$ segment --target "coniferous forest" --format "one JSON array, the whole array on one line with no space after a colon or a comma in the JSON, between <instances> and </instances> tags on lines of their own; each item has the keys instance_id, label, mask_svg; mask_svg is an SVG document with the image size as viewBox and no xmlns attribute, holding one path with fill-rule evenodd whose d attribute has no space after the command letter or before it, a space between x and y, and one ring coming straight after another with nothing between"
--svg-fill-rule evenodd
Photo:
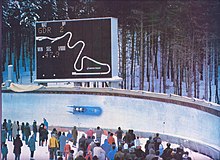
<instances>
[{"instance_id":1,"label":"coniferous forest","mask_svg":"<svg viewBox=\"0 0 220 160\"><path fill-rule=\"evenodd\" d=\"M11 63L14 68L16 83L20 80L24 72L28 72L30 84L33 82L33 75L35 68L35 38L35 21L41 21L103 17L114 17L118 18L119 61L119 76L123 78L120 88L129 89L135 89L163 93L170 93L185 96L203 99L220 104L219 94L220 43L220 0L190 0L186 1L180 0L147 0L143 1L129 0L48 0L2 0L2 7L3 12L2 17L3 34L2 41L2 56L3 72L7 70L6 66Z\"/></svg>"}]
</instances>

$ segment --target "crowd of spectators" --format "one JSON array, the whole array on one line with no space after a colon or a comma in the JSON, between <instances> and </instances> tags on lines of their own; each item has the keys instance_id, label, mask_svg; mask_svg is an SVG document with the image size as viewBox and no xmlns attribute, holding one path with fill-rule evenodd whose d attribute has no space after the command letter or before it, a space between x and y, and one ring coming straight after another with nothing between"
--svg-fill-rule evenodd
<instances>
[{"instance_id":1,"label":"crowd of spectators","mask_svg":"<svg viewBox=\"0 0 220 160\"><path fill-rule=\"evenodd\" d=\"M84 131L80 138L78 132L77 126L75 126L67 132L63 132L59 131L55 128L49 131L49 126L47 121L44 117L42 124L41 122L38 128L37 121L33 121L31 126L27 121L26 123L22 122L20 126L19 121L14 121L13 123L9 120L4 119L1 132L2 136L1 140L2 160L7 160L7 156L8 152L7 143L8 142L12 141L14 146L13 151L15 156L15 160L20 160L21 148L23 145L27 145L30 149L30 159L34 159L34 153L36 150L36 145L44 147L44 146L48 147L49 155L49 160L118 160L191 160L188 154L188 152L184 152L183 148L180 147L176 148L171 148L171 144L167 142L165 150L163 149L162 140L158 132L154 136L150 136L143 146L140 141L140 137L136 135L134 129L129 129L128 131L124 131L119 127L115 132L109 131L105 131L98 126L94 129L90 128L88 130ZM106 135L106 139L102 139L104 134Z\"/></svg>"}]
</instances>

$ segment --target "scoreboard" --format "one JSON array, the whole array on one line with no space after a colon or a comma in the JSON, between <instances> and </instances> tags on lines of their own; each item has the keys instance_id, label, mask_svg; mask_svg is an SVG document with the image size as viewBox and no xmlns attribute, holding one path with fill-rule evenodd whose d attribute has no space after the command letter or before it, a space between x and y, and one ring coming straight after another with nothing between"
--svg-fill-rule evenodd
<instances>
[{"instance_id":1,"label":"scoreboard","mask_svg":"<svg viewBox=\"0 0 220 160\"><path fill-rule=\"evenodd\" d=\"M106 18L92 18L84 19L68 20L46 21L36 22L35 35L35 42L36 50L35 54L36 60L36 81L45 80L62 80L92 78L111 78L118 75L118 56L117 23L117 19L112 17Z\"/></svg>"}]
</instances>

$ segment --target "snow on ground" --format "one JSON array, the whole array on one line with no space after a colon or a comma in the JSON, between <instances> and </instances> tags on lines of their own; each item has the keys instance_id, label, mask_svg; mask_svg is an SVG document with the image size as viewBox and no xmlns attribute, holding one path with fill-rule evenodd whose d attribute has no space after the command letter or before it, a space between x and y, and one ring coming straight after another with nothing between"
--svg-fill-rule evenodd
<instances>
[{"instance_id":1,"label":"snow on ground","mask_svg":"<svg viewBox=\"0 0 220 160\"><path fill-rule=\"evenodd\" d=\"M34 154L34 156L35 160L45 160L49 159L49 154L48 147L46 146L40 146L39 147L38 142L36 142L36 150ZM188 151L189 152L189 156L193 159L191 160L212 160L212 159L206 156L192 151L186 148L184 148L184 151ZM30 151L28 146L24 144L26 143L23 140L23 145L21 153L21 160L29 160L30 158ZM8 160L12 160L14 159L13 148L13 143L11 142L7 142L9 152L8 155ZM140 138L141 143L142 147L143 150L144 148L144 146L147 140L147 138ZM84 133L85 132L79 131L78 140ZM177 148L178 146L179 145L173 144L171 144L171 148ZM104 135L102 137L102 144L107 137L108 136ZM77 148L73 147L71 148L74 150L74 154L75 156L77 152ZM165 148L167 142L162 142L162 144L164 147ZM114 137L116 141L118 140L116 139L118 138ZM73 143L69 142L71 146L73 145L71 144ZM49 139L50 137L50 131L49 133ZM38 136L37 134L37 138L38 140ZM67 132L66 133L67 135Z\"/></svg>"}]
</instances>

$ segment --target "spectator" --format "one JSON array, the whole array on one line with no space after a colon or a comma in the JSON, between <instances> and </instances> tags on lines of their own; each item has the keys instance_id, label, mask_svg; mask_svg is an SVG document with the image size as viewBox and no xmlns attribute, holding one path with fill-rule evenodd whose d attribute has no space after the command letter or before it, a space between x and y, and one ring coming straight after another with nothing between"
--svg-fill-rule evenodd
<instances>
[{"instance_id":1,"label":"spectator","mask_svg":"<svg viewBox=\"0 0 220 160\"><path fill-rule=\"evenodd\" d=\"M82 136L79 140L79 150L81 150L85 152L86 152L86 148L87 150L86 145L86 141L85 134L82 134Z\"/></svg>"},{"instance_id":2,"label":"spectator","mask_svg":"<svg viewBox=\"0 0 220 160\"><path fill-rule=\"evenodd\" d=\"M59 156L57 160L63 160L62 156Z\"/></svg>"},{"instance_id":3,"label":"spectator","mask_svg":"<svg viewBox=\"0 0 220 160\"><path fill-rule=\"evenodd\" d=\"M73 138L71 133L69 132L71 131L68 131L67 136L68 141L69 141L73 142Z\"/></svg>"},{"instance_id":4,"label":"spectator","mask_svg":"<svg viewBox=\"0 0 220 160\"><path fill-rule=\"evenodd\" d=\"M186 153L185 151L182 157L182 160L191 160L191 157L189 157L189 152L186 151Z\"/></svg>"},{"instance_id":5,"label":"spectator","mask_svg":"<svg viewBox=\"0 0 220 160\"><path fill-rule=\"evenodd\" d=\"M93 141L92 137L88 136L85 143L87 144L85 144L86 146L87 149L89 145L92 141L93 143Z\"/></svg>"},{"instance_id":6,"label":"spectator","mask_svg":"<svg viewBox=\"0 0 220 160\"><path fill-rule=\"evenodd\" d=\"M175 159L178 160L182 160L182 157L184 153L184 151L182 147L178 147L176 150L176 152L174 156Z\"/></svg>"},{"instance_id":7,"label":"spectator","mask_svg":"<svg viewBox=\"0 0 220 160\"><path fill-rule=\"evenodd\" d=\"M17 134L19 134L20 128L19 121L17 121L17 126L18 126L17 130Z\"/></svg>"},{"instance_id":8,"label":"spectator","mask_svg":"<svg viewBox=\"0 0 220 160\"><path fill-rule=\"evenodd\" d=\"M159 150L159 147L162 141L160 137L159 138L159 133L156 133L156 135L153 139L154 143L154 147L155 151Z\"/></svg>"},{"instance_id":9,"label":"spectator","mask_svg":"<svg viewBox=\"0 0 220 160\"><path fill-rule=\"evenodd\" d=\"M118 150L115 155L114 158L114 160L124 160L125 156L125 155L122 151L122 147L120 146L119 145Z\"/></svg>"},{"instance_id":10,"label":"spectator","mask_svg":"<svg viewBox=\"0 0 220 160\"><path fill-rule=\"evenodd\" d=\"M112 149L107 153L106 152L108 160L114 160L114 157L117 151L117 149L115 145L112 145Z\"/></svg>"},{"instance_id":11,"label":"spectator","mask_svg":"<svg viewBox=\"0 0 220 160\"><path fill-rule=\"evenodd\" d=\"M87 150L87 152L91 151L93 154L93 150L96 145L93 141L88 145Z\"/></svg>"},{"instance_id":12,"label":"spectator","mask_svg":"<svg viewBox=\"0 0 220 160\"><path fill-rule=\"evenodd\" d=\"M95 129L96 136L96 140L100 142L101 145L101 137L103 133L103 131L98 125L96 131Z\"/></svg>"},{"instance_id":13,"label":"spectator","mask_svg":"<svg viewBox=\"0 0 220 160\"><path fill-rule=\"evenodd\" d=\"M78 132L76 126L74 126L72 130L73 146L74 145L75 147L77 142Z\"/></svg>"},{"instance_id":14,"label":"spectator","mask_svg":"<svg viewBox=\"0 0 220 160\"><path fill-rule=\"evenodd\" d=\"M9 118L6 128L7 126L8 137L8 141L12 141L12 124L10 119Z\"/></svg>"},{"instance_id":15,"label":"spectator","mask_svg":"<svg viewBox=\"0 0 220 160\"><path fill-rule=\"evenodd\" d=\"M151 136L149 138L148 151L151 149L154 149L155 151L155 147L154 142Z\"/></svg>"},{"instance_id":16,"label":"spectator","mask_svg":"<svg viewBox=\"0 0 220 160\"><path fill-rule=\"evenodd\" d=\"M32 127L33 132L35 141L36 141L37 129L37 122L34 120Z\"/></svg>"},{"instance_id":17,"label":"spectator","mask_svg":"<svg viewBox=\"0 0 220 160\"><path fill-rule=\"evenodd\" d=\"M34 133L29 140L28 142L28 146L30 149L31 154L30 159L35 159L33 158L34 156L34 152L36 149L35 142L35 138Z\"/></svg>"},{"instance_id":18,"label":"spectator","mask_svg":"<svg viewBox=\"0 0 220 160\"><path fill-rule=\"evenodd\" d=\"M130 130L129 129L127 133L126 131L124 138L123 136L123 141L129 145L131 142L132 141L131 138Z\"/></svg>"},{"instance_id":19,"label":"spectator","mask_svg":"<svg viewBox=\"0 0 220 160\"><path fill-rule=\"evenodd\" d=\"M146 152L142 151L141 146L137 146L135 149L135 153L137 158L140 159L144 159L145 157L145 153Z\"/></svg>"},{"instance_id":20,"label":"spectator","mask_svg":"<svg viewBox=\"0 0 220 160\"><path fill-rule=\"evenodd\" d=\"M88 160L92 160L93 159L92 156L92 151L90 150L88 150L86 154L86 155L85 159Z\"/></svg>"},{"instance_id":21,"label":"spectator","mask_svg":"<svg viewBox=\"0 0 220 160\"><path fill-rule=\"evenodd\" d=\"M90 137L92 137L95 132L91 129L93 128L90 128L90 129L86 131L87 138Z\"/></svg>"},{"instance_id":22,"label":"spectator","mask_svg":"<svg viewBox=\"0 0 220 160\"><path fill-rule=\"evenodd\" d=\"M47 118L43 118L43 123L45 127L46 125L46 130L50 129L49 128L49 125L47 120L45 119Z\"/></svg>"},{"instance_id":23,"label":"spectator","mask_svg":"<svg viewBox=\"0 0 220 160\"><path fill-rule=\"evenodd\" d=\"M131 138L131 142L134 143L135 138L136 140L136 135L134 134L134 130L131 129L130 132Z\"/></svg>"},{"instance_id":24,"label":"spectator","mask_svg":"<svg viewBox=\"0 0 220 160\"><path fill-rule=\"evenodd\" d=\"M57 153L56 155L57 150L59 147L58 141L55 136L57 135L53 134L52 135L52 136L49 141L49 146L50 160L53 160L54 158L57 159Z\"/></svg>"},{"instance_id":25,"label":"spectator","mask_svg":"<svg viewBox=\"0 0 220 160\"><path fill-rule=\"evenodd\" d=\"M164 159L162 160L168 160L172 158L171 152L172 154L172 148L170 148L171 144L169 143L167 143L167 148L164 150L162 155L160 156Z\"/></svg>"},{"instance_id":26,"label":"spectator","mask_svg":"<svg viewBox=\"0 0 220 160\"><path fill-rule=\"evenodd\" d=\"M155 154L156 154L156 158L155 156L152 160L155 160L153 159L158 160L163 160L160 156L160 151L158 149ZM178 160L177 158L176 160Z\"/></svg>"},{"instance_id":27,"label":"spectator","mask_svg":"<svg viewBox=\"0 0 220 160\"><path fill-rule=\"evenodd\" d=\"M79 150L76 156L75 160L85 160L85 159L83 155L85 153L81 150Z\"/></svg>"},{"instance_id":28,"label":"spectator","mask_svg":"<svg viewBox=\"0 0 220 160\"><path fill-rule=\"evenodd\" d=\"M141 145L140 140L138 135L137 137L134 141L135 148L139 148Z\"/></svg>"},{"instance_id":29,"label":"spectator","mask_svg":"<svg viewBox=\"0 0 220 160\"><path fill-rule=\"evenodd\" d=\"M44 128L44 124L42 122L39 127L39 146L43 146L43 131L42 131Z\"/></svg>"},{"instance_id":30,"label":"spectator","mask_svg":"<svg viewBox=\"0 0 220 160\"><path fill-rule=\"evenodd\" d=\"M96 156L97 156L98 160L105 160L105 154L106 154L104 150L100 147L100 142L99 141L95 141L96 145L93 150L93 157Z\"/></svg>"},{"instance_id":31,"label":"spectator","mask_svg":"<svg viewBox=\"0 0 220 160\"><path fill-rule=\"evenodd\" d=\"M8 152L7 144L5 143L3 143L2 146L1 150L2 154L2 160L7 160L7 156Z\"/></svg>"},{"instance_id":32,"label":"spectator","mask_svg":"<svg viewBox=\"0 0 220 160\"><path fill-rule=\"evenodd\" d=\"M12 135L13 141L15 139L17 134L18 126L15 120L12 125Z\"/></svg>"},{"instance_id":33,"label":"spectator","mask_svg":"<svg viewBox=\"0 0 220 160\"><path fill-rule=\"evenodd\" d=\"M8 120L4 119L2 127L6 130L7 133L7 121Z\"/></svg>"},{"instance_id":34,"label":"spectator","mask_svg":"<svg viewBox=\"0 0 220 160\"><path fill-rule=\"evenodd\" d=\"M25 139L24 131L25 125L25 123L23 121L21 127L22 138L23 142Z\"/></svg>"},{"instance_id":35,"label":"spectator","mask_svg":"<svg viewBox=\"0 0 220 160\"><path fill-rule=\"evenodd\" d=\"M107 139L105 139L103 144L101 146L104 151L105 151L106 155L107 157L107 155L111 149L111 145L109 144Z\"/></svg>"},{"instance_id":36,"label":"spectator","mask_svg":"<svg viewBox=\"0 0 220 160\"><path fill-rule=\"evenodd\" d=\"M123 148L124 152L126 150L127 152L129 148L127 143L124 143Z\"/></svg>"},{"instance_id":37,"label":"spectator","mask_svg":"<svg viewBox=\"0 0 220 160\"><path fill-rule=\"evenodd\" d=\"M115 133L117 137L117 142L118 148L120 146L122 142L122 138L123 132L121 129L121 127L118 127L118 129Z\"/></svg>"},{"instance_id":38,"label":"spectator","mask_svg":"<svg viewBox=\"0 0 220 160\"><path fill-rule=\"evenodd\" d=\"M64 152L64 148L66 144L67 137L65 136L65 132L63 132L61 136L59 138L59 143L61 155L65 155Z\"/></svg>"},{"instance_id":39,"label":"spectator","mask_svg":"<svg viewBox=\"0 0 220 160\"><path fill-rule=\"evenodd\" d=\"M13 153L15 154L15 160L20 160L21 150L21 146L22 148L23 144L20 138L20 135L17 135L13 143L14 147Z\"/></svg>"},{"instance_id":40,"label":"spectator","mask_svg":"<svg viewBox=\"0 0 220 160\"><path fill-rule=\"evenodd\" d=\"M115 144L115 140L113 136L113 133L110 133L110 135L108 139L108 142L111 146L114 141Z\"/></svg>"},{"instance_id":41,"label":"spectator","mask_svg":"<svg viewBox=\"0 0 220 160\"><path fill-rule=\"evenodd\" d=\"M74 155L74 150L70 150L70 154L69 155L68 160L74 160L73 153Z\"/></svg>"},{"instance_id":42,"label":"spectator","mask_svg":"<svg viewBox=\"0 0 220 160\"><path fill-rule=\"evenodd\" d=\"M4 144L5 143L7 138L7 134L6 130L2 127L1 134L1 144Z\"/></svg>"},{"instance_id":43,"label":"spectator","mask_svg":"<svg viewBox=\"0 0 220 160\"><path fill-rule=\"evenodd\" d=\"M45 127L41 130L42 142L42 147L44 144L45 141L45 146L47 146L48 136L49 133L47 129L46 130L46 126L43 126Z\"/></svg>"},{"instance_id":44,"label":"spectator","mask_svg":"<svg viewBox=\"0 0 220 160\"><path fill-rule=\"evenodd\" d=\"M147 154L145 159L147 160L151 160L156 157L155 152L156 151L152 148L150 148L148 156Z\"/></svg>"},{"instance_id":45,"label":"spectator","mask_svg":"<svg viewBox=\"0 0 220 160\"><path fill-rule=\"evenodd\" d=\"M71 147L68 140L66 140L66 143L64 147L64 152L65 160L67 160L68 159L70 155Z\"/></svg>"},{"instance_id":46,"label":"spectator","mask_svg":"<svg viewBox=\"0 0 220 160\"><path fill-rule=\"evenodd\" d=\"M26 122L26 124L24 128L25 142L26 146L28 143L29 137L31 134L31 132L30 127L28 122Z\"/></svg>"}]
</instances>

